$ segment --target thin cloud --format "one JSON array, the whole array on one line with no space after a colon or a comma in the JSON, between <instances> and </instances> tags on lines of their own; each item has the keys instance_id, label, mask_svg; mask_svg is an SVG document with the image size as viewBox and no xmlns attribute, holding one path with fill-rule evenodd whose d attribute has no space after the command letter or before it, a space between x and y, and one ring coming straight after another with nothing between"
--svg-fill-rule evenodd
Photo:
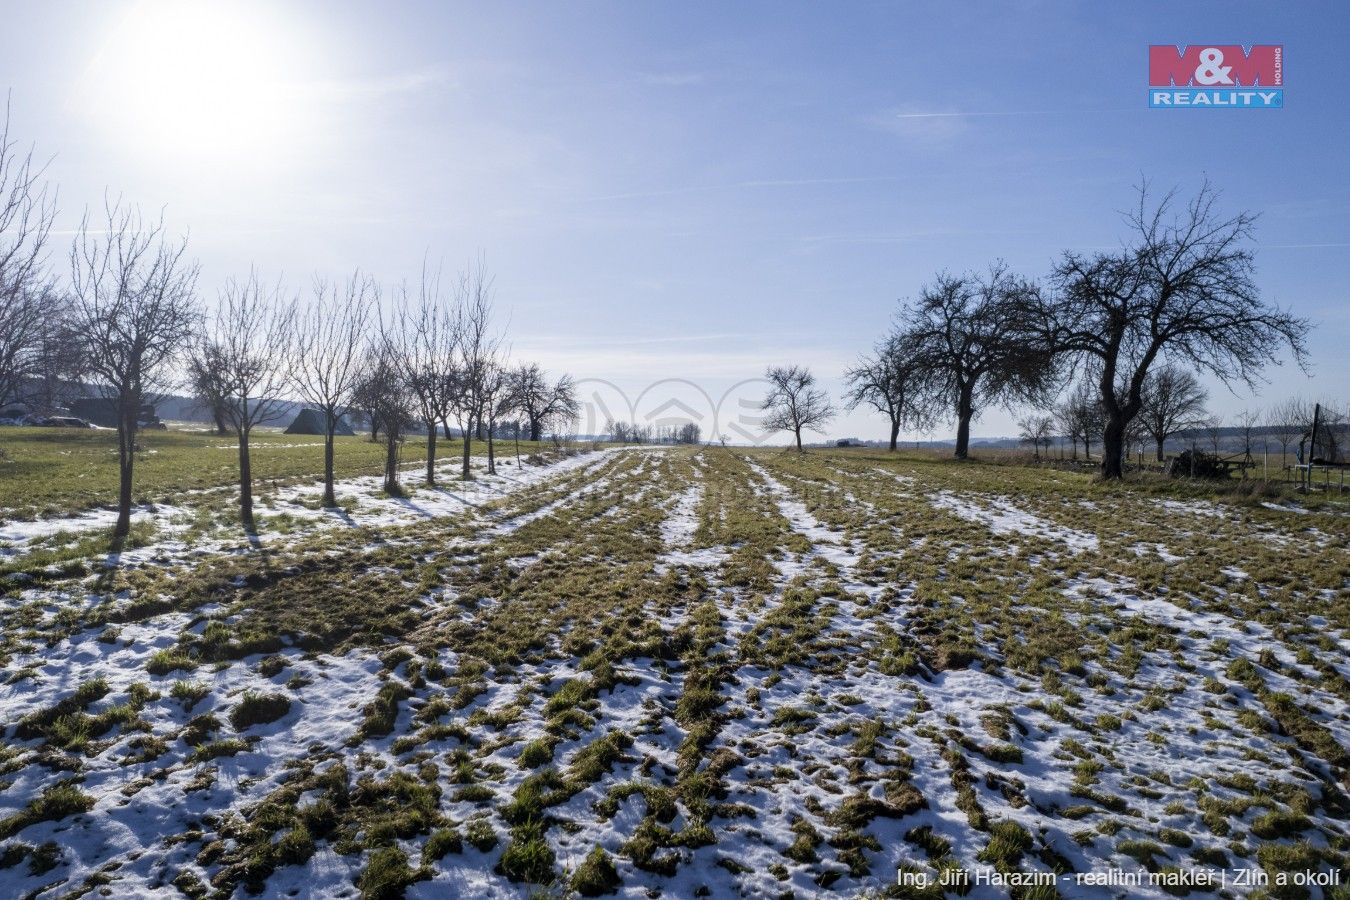
<instances>
[{"instance_id":1,"label":"thin cloud","mask_svg":"<svg viewBox=\"0 0 1350 900\"><path fill-rule=\"evenodd\" d=\"M942 144L963 134L971 127L971 119L1008 118L1129 112L1138 111L1132 108L974 111L946 109L924 109L907 106L884 110L866 119L867 124L874 128L907 138Z\"/></svg>"},{"instance_id":2,"label":"thin cloud","mask_svg":"<svg viewBox=\"0 0 1350 900\"><path fill-rule=\"evenodd\" d=\"M576 202L600 202L617 200L646 199L704 193L762 188L820 186L892 182L900 180L898 176L867 176L863 177L831 177L821 178L748 180L716 185L693 186L660 190L628 192L582 198Z\"/></svg>"}]
</instances>

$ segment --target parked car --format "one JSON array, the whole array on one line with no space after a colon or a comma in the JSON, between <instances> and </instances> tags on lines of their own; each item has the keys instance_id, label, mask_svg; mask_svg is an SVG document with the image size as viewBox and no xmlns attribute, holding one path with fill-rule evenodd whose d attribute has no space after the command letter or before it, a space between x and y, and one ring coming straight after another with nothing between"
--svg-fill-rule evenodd
<instances>
[{"instance_id":1,"label":"parked car","mask_svg":"<svg viewBox=\"0 0 1350 900\"><path fill-rule=\"evenodd\" d=\"M53 416L29 415L20 420L18 424L41 427L88 428L94 427L87 421L78 417L66 416Z\"/></svg>"}]
</instances>

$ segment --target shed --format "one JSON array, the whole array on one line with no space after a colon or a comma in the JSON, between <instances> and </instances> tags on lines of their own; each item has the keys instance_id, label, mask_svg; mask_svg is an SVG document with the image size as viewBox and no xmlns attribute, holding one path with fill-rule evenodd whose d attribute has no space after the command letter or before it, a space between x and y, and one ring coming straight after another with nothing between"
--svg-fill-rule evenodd
<instances>
[{"instance_id":1,"label":"shed","mask_svg":"<svg viewBox=\"0 0 1350 900\"><path fill-rule=\"evenodd\" d=\"M317 435L322 435L326 433L326 418L323 412L310 408L302 408L285 431L284 434ZM343 417L339 417L335 431L336 435L351 436L355 433Z\"/></svg>"}]
</instances>

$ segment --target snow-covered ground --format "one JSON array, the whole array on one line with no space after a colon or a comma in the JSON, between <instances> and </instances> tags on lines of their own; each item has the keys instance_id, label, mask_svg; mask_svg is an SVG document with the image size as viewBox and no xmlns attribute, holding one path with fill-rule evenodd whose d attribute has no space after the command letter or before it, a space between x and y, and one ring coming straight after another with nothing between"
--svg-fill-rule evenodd
<instances>
[{"instance_id":1,"label":"snow-covered ground","mask_svg":"<svg viewBox=\"0 0 1350 900\"><path fill-rule=\"evenodd\" d=\"M75 575L14 582L0 601L6 680L0 687L0 896L57 896L86 887L115 896L243 895L253 881L268 896L356 896L396 854L393 895L529 897L532 881L610 889L625 897L881 893L903 869L935 878L942 869L1050 876L1062 897L1168 896L1158 884L1108 891L1078 883L1076 875L1141 868L1226 872L1343 866L1350 708L1344 533L1336 518L1125 496L1114 503L1004 495L981 483L955 484L941 470L724 450L650 452L628 448L485 472L464 486L447 460L439 488L416 487L417 468L406 469L407 497L384 497L377 477L341 481L339 511L319 509L317 485L288 486L260 497L257 545L196 524L192 501L137 513L156 522L152 543ZM355 633L334 647L304 642L304 631L256 632L285 613L286 584L322 596L326 577L369 580L370 606L407 594L412 624ZM108 524L98 513L3 532L10 558ZM226 585L194 581L207 563L226 559L238 574ZM260 640L258 651L202 657L221 638ZM281 705L255 722L240 716L264 694ZM1005 890L977 883L969 897L1004 896ZM172 601L133 615L138 600ZM1276 559L1294 580L1272 581Z\"/></svg>"}]
</instances>

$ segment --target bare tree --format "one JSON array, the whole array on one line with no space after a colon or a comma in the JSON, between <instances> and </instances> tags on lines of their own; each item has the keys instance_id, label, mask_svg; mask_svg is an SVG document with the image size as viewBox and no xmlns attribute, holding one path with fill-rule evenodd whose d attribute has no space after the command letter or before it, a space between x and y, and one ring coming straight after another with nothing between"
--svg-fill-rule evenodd
<instances>
[{"instance_id":1,"label":"bare tree","mask_svg":"<svg viewBox=\"0 0 1350 900\"><path fill-rule=\"evenodd\" d=\"M581 405L576 393L575 383L570 375L564 373L553 385L550 391L550 399L545 412L543 421L554 434L572 434L581 412Z\"/></svg>"},{"instance_id":2,"label":"bare tree","mask_svg":"<svg viewBox=\"0 0 1350 900\"><path fill-rule=\"evenodd\" d=\"M188 385L195 399L197 408L206 410L211 414L217 434L224 435L229 433L230 427L226 409L229 393L224 364L217 347L208 341L198 341L189 354L186 363Z\"/></svg>"},{"instance_id":3,"label":"bare tree","mask_svg":"<svg viewBox=\"0 0 1350 900\"><path fill-rule=\"evenodd\" d=\"M1107 420L1104 430L1103 477L1121 478L1125 429L1142 408L1145 377L1163 353L1229 383L1237 380L1254 386L1262 367L1275 361L1280 346L1288 345L1299 365L1306 363L1305 338L1308 322L1263 302L1253 279L1253 254L1247 245L1255 218L1246 212L1224 219L1215 210L1216 192L1206 183L1184 210L1177 210L1173 191L1152 205L1146 183L1139 188L1137 208L1126 216L1132 237L1126 247L1116 253L1065 253L1053 271L1054 294L1035 295L1037 328L1054 350L1077 360L1093 360Z\"/></svg>"},{"instance_id":4,"label":"bare tree","mask_svg":"<svg viewBox=\"0 0 1350 900\"><path fill-rule=\"evenodd\" d=\"M56 198L43 181L44 166L34 164L33 150L21 151L11 136L9 107L7 98L4 120L0 127L0 406L19 398L25 379L37 374L44 334L52 312L50 301L54 292L46 283L46 248L56 208Z\"/></svg>"},{"instance_id":5,"label":"bare tree","mask_svg":"<svg viewBox=\"0 0 1350 900\"><path fill-rule=\"evenodd\" d=\"M1083 433L1078 416L1070 400L1067 399L1056 404L1053 410L1056 430L1062 439L1067 439L1071 446L1071 456L1073 460L1078 460L1078 443Z\"/></svg>"},{"instance_id":6,"label":"bare tree","mask_svg":"<svg viewBox=\"0 0 1350 900\"><path fill-rule=\"evenodd\" d=\"M105 219L92 224L86 212L71 251L71 282L91 373L103 395L115 405L117 417L119 472L119 509L113 537L122 538L129 534L136 435L143 405L162 383L167 363L189 338L199 317L194 301L197 265L186 257L186 239L175 241L165 235L162 220L147 223L136 209L111 200L105 203Z\"/></svg>"},{"instance_id":7,"label":"bare tree","mask_svg":"<svg viewBox=\"0 0 1350 900\"><path fill-rule=\"evenodd\" d=\"M458 302L460 312L457 363L458 378L457 389L453 391L451 405L458 419L463 435L462 460L462 479L471 479L470 454L473 433L484 412L485 400L484 388L500 348L500 339L493 327L492 281L480 259L461 275Z\"/></svg>"},{"instance_id":8,"label":"bare tree","mask_svg":"<svg viewBox=\"0 0 1350 900\"><path fill-rule=\"evenodd\" d=\"M1055 413L1061 432L1074 442L1073 455L1077 459L1077 441L1082 440L1087 460L1092 460L1091 447L1094 436L1100 434L1105 418L1092 378L1084 378L1075 383L1062 402L1055 407Z\"/></svg>"},{"instance_id":9,"label":"bare tree","mask_svg":"<svg viewBox=\"0 0 1350 900\"><path fill-rule=\"evenodd\" d=\"M761 409L767 413L762 424L767 430L791 431L794 435L798 452L802 451L801 433L804 428L823 433L823 426L833 418L835 413L824 390L817 387L815 378L806 367L793 365L768 368L764 377L770 382L770 390L761 404Z\"/></svg>"},{"instance_id":10,"label":"bare tree","mask_svg":"<svg viewBox=\"0 0 1350 900\"><path fill-rule=\"evenodd\" d=\"M437 425L448 420L460 383L460 374L456 369L456 356L459 340L459 320L441 289L439 272L430 272L424 263L417 296L412 297L407 286L403 286L400 301L386 339L395 344L391 358L401 367L401 374L411 393L415 410L427 433L425 483L435 485Z\"/></svg>"},{"instance_id":11,"label":"bare tree","mask_svg":"<svg viewBox=\"0 0 1350 900\"><path fill-rule=\"evenodd\" d=\"M1281 469L1285 466L1289 446L1297 443L1300 437L1309 430L1312 419L1312 409L1306 401L1300 398L1290 398L1270 408L1268 412L1266 422L1269 431L1281 448Z\"/></svg>"},{"instance_id":12,"label":"bare tree","mask_svg":"<svg viewBox=\"0 0 1350 900\"><path fill-rule=\"evenodd\" d=\"M907 425L923 430L930 426L929 408L922 402L926 396L922 382L926 369L908 335L901 333L893 333L881 341L870 356L866 356L844 374L848 389L845 395L846 407L850 411L865 403L887 416L890 424L889 451L896 451L900 429Z\"/></svg>"},{"instance_id":13,"label":"bare tree","mask_svg":"<svg viewBox=\"0 0 1350 900\"><path fill-rule=\"evenodd\" d=\"M302 400L321 414L324 420L324 481L323 506L335 507L334 470L335 435L343 416L356 406L366 348L371 309L378 307L379 291L373 280L357 271L341 285L317 278L313 284L311 304L298 315L296 333L296 359L293 371L293 388Z\"/></svg>"},{"instance_id":14,"label":"bare tree","mask_svg":"<svg viewBox=\"0 0 1350 900\"><path fill-rule=\"evenodd\" d=\"M29 402L43 409L51 410L67 405L84 390L82 385L88 374L81 331L72 299L49 284L43 287L40 302L44 313L38 328L32 363L26 370L31 384L26 396Z\"/></svg>"},{"instance_id":15,"label":"bare tree","mask_svg":"<svg viewBox=\"0 0 1350 900\"><path fill-rule=\"evenodd\" d=\"M1019 421L1020 441L1033 447L1034 458L1039 462L1041 446L1045 446L1048 450L1054 434L1055 419L1051 415L1043 414L1033 414Z\"/></svg>"},{"instance_id":16,"label":"bare tree","mask_svg":"<svg viewBox=\"0 0 1350 900\"><path fill-rule=\"evenodd\" d=\"M41 352L46 318L44 299L48 293L33 286L22 286L11 289L0 288L0 406L24 397L26 380L38 375L42 360Z\"/></svg>"},{"instance_id":17,"label":"bare tree","mask_svg":"<svg viewBox=\"0 0 1350 900\"><path fill-rule=\"evenodd\" d=\"M489 361L482 376L480 388L483 400L481 417L485 426L487 446L487 474L496 474L495 436L498 422L512 411L515 403L515 398L511 390L510 374L504 360L494 359Z\"/></svg>"},{"instance_id":18,"label":"bare tree","mask_svg":"<svg viewBox=\"0 0 1350 900\"><path fill-rule=\"evenodd\" d=\"M1034 284L1013 274L1001 263L995 263L985 275L939 275L934 284L923 290L917 303L904 317L916 359L925 374L925 389L934 404L952 411L957 423L955 458L964 459L969 455L970 424L983 406L1020 400L1039 401L1052 382L1052 358L1043 343L1025 325L1030 299L1038 293Z\"/></svg>"},{"instance_id":19,"label":"bare tree","mask_svg":"<svg viewBox=\"0 0 1350 900\"><path fill-rule=\"evenodd\" d=\"M1193 374L1173 364L1168 364L1147 373L1141 394L1142 401L1138 416L1142 430L1154 441L1157 462L1164 462L1164 445L1166 440L1180 431L1203 424L1206 414L1207 393Z\"/></svg>"},{"instance_id":20,"label":"bare tree","mask_svg":"<svg viewBox=\"0 0 1350 900\"><path fill-rule=\"evenodd\" d=\"M368 423L370 432L369 442L378 443L381 427L377 411L381 404L379 397L380 383L374 376L378 370L377 361L380 355L379 345L380 341L377 335L372 347L368 347L360 362L356 381L352 395L352 408L358 410Z\"/></svg>"},{"instance_id":21,"label":"bare tree","mask_svg":"<svg viewBox=\"0 0 1350 900\"><path fill-rule=\"evenodd\" d=\"M1056 404L1053 411L1056 419L1056 423L1059 433L1070 441L1072 458L1077 461L1078 455L1078 443L1080 439L1085 439L1085 430L1072 395Z\"/></svg>"},{"instance_id":22,"label":"bare tree","mask_svg":"<svg viewBox=\"0 0 1350 900\"><path fill-rule=\"evenodd\" d=\"M1086 460L1092 460L1091 447L1094 438L1102 434L1107 418L1106 412L1097 393L1096 388L1089 380L1084 380L1079 383L1079 389L1074 398L1082 424Z\"/></svg>"},{"instance_id":23,"label":"bare tree","mask_svg":"<svg viewBox=\"0 0 1350 900\"><path fill-rule=\"evenodd\" d=\"M544 429L555 416L563 414L574 420L580 408L575 393L575 385L570 375L564 374L554 383L550 383L544 370L537 363L522 363L511 371L512 393L517 399L517 409L525 416L529 431L529 439L536 442L542 439Z\"/></svg>"},{"instance_id":24,"label":"bare tree","mask_svg":"<svg viewBox=\"0 0 1350 900\"><path fill-rule=\"evenodd\" d=\"M406 366L396 358L398 346L381 338L367 354L364 364L366 369L361 378L361 390L365 391L371 415L378 421L385 447L384 480L383 489L390 495L402 495L402 490L398 480L399 454L405 430L416 418L413 393L403 375Z\"/></svg>"},{"instance_id":25,"label":"bare tree","mask_svg":"<svg viewBox=\"0 0 1350 900\"><path fill-rule=\"evenodd\" d=\"M1237 415L1237 424L1239 435L1242 439L1244 460L1249 464L1252 460L1252 453L1254 438L1265 416L1264 412L1257 407L1240 411ZM1242 477L1246 479L1246 467L1242 471Z\"/></svg>"},{"instance_id":26,"label":"bare tree","mask_svg":"<svg viewBox=\"0 0 1350 900\"><path fill-rule=\"evenodd\" d=\"M701 441L701 428L697 423L689 422L680 426L677 438L678 443L690 445L698 445Z\"/></svg>"},{"instance_id":27,"label":"bare tree","mask_svg":"<svg viewBox=\"0 0 1350 900\"><path fill-rule=\"evenodd\" d=\"M254 527L250 440L254 429L277 419L286 405L283 394L293 382L296 301L286 296L281 284L265 286L254 270L242 282L231 278L221 290L217 311L210 319L204 336L192 350L193 371L216 371L221 393L212 399L238 441L239 499L241 521L250 532Z\"/></svg>"},{"instance_id":28,"label":"bare tree","mask_svg":"<svg viewBox=\"0 0 1350 900\"><path fill-rule=\"evenodd\" d=\"M1220 452L1223 435L1223 418L1217 414L1213 414L1203 422L1202 428L1210 444L1212 452L1216 455Z\"/></svg>"}]
</instances>

